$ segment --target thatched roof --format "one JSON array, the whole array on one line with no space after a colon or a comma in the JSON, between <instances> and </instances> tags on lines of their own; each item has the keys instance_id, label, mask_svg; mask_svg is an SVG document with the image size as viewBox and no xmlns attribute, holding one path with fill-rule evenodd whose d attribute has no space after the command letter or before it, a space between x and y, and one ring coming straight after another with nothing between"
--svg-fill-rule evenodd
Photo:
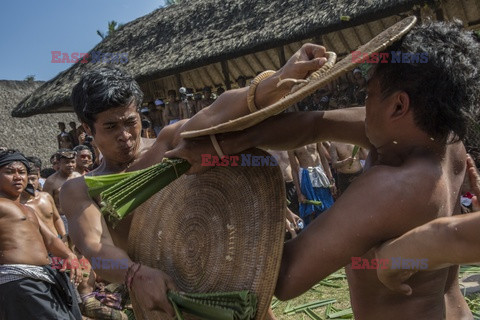
<instances>
[{"instance_id":1,"label":"thatched roof","mask_svg":"<svg viewBox=\"0 0 480 320\"><path fill-rule=\"evenodd\" d=\"M180 84L197 88L206 85L218 85L224 83L226 74L232 80L241 74L251 76L267 67L279 68L281 60L275 50L281 48L287 59L294 48L289 48L290 44L312 38L323 40L321 36L326 36L324 45L338 48L345 53L370 39L384 28L400 18L396 15L411 11L415 5L434 2L423 0L295 0L196 0L187 5L176 5L154 11L125 25L114 34L97 45L92 51L99 52L128 52L128 62L124 67L137 78L149 98L162 93L163 87L178 88ZM97 63L77 63L45 84L21 102L13 112L15 117L24 117L40 113L72 111L69 99L71 89L84 72L101 65ZM479 7L475 12L467 21L478 18ZM475 0L461 0L475 7ZM229 60L229 67L225 68L225 62ZM342 33L346 28L349 33Z\"/></svg>"},{"instance_id":2,"label":"thatched roof","mask_svg":"<svg viewBox=\"0 0 480 320\"><path fill-rule=\"evenodd\" d=\"M76 121L76 116L72 113L35 115L27 119L12 118L11 113L12 109L25 97L41 86L45 82L39 81L16 81L0 80L0 123L2 123L2 129L0 132L0 146L19 150L27 156L36 156L41 159L45 167L50 167L49 158L58 148L56 136L59 132L57 122L65 122L68 128L68 122L72 121Z\"/></svg>"}]
</instances>

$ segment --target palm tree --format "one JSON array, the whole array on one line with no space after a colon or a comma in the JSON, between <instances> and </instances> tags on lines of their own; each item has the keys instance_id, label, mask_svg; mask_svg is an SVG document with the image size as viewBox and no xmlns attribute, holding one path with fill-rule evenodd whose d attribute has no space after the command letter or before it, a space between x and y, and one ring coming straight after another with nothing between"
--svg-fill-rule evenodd
<instances>
[{"instance_id":1,"label":"palm tree","mask_svg":"<svg viewBox=\"0 0 480 320\"><path fill-rule=\"evenodd\" d=\"M123 24L119 24L115 21L113 20L109 22L108 23L108 30L106 36L102 31L98 30L97 29L97 33L102 39L102 40L111 35L115 33L118 29L119 28L123 26Z\"/></svg>"}]
</instances>

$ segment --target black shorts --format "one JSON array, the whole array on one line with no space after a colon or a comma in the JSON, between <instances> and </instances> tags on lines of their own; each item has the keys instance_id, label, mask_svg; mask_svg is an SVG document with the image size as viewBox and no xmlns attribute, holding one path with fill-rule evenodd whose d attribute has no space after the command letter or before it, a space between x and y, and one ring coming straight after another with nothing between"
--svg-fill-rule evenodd
<instances>
[{"instance_id":1,"label":"black shorts","mask_svg":"<svg viewBox=\"0 0 480 320\"><path fill-rule=\"evenodd\" d=\"M0 285L0 320L7 320L82 320L77 298L72 285L66 275L48 267L45 267L50 274L54 275L55 280L55 284L35 279L25 278L13 281Z\"/></svg>"}]
</instances>

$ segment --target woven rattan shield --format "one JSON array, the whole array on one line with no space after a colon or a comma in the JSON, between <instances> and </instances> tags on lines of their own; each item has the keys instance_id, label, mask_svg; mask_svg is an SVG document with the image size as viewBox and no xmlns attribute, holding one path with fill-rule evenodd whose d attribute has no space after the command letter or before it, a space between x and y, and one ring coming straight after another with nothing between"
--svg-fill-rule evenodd
<instances>
[{"instance_id":1,"label":"woven rattan shield","mask_svg":"<svg viewBox=\"0 0 480 320\"><path fill-rule=\"evenodd\" d=\"M129 255L133 260L164 271L173 278L180 289L185 292L223 292L243 290L249 290L257 294L258 302L256 319L263 319L271 302L279 270L285 230L285 210L286 206L284 182L278 166L241 166L242 160L241 155L237 166L216 167L200 175L182 176L137 208L129 235ZM157 312L146 312L140 309L136 300L132 296L132 301L137 319L169 319L168 315ZM265 151L252 150L247 153L259 156L270 156Z\"/></svg>"},{"instance_id":2,"label":"woven rattan shield","mask_svg":"<svg viewBox=\"0 0 480 320\"><path fill-rule=\"evenodd\" d=\"M184 138L192 138L201 136L243 130L257 124L266 119L282 112L292 105L302 100L327 84L356 67L361 62L355 62L350 54L327 70L309 78L307 83L297 90L271 105L253 113L247 115L206 129L184 132L180 135ZM416 16L411 16L400 21L382 32L364 45L360 46L357 50L365 54L369 54L381 51L385 49L394 42L398 40L413 27L416 21Z\"/></svg>"}]
</instances>

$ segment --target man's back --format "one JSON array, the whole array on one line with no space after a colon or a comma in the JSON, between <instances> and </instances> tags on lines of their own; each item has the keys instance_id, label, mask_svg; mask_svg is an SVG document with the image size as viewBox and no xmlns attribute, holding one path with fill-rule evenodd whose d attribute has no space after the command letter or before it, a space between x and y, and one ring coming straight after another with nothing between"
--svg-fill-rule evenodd
<instances>
[{"instance_id":1,"label":"man's back","mask_svg":"<svg viewBox=\"0 0 480 320\"><path fill-rule=\"evenodd\" d=\"M372 167L372 179L390 179L402 184L394 190L384 190L396 196L397 201L390 204L390 209L374 216L375 222L384 226L385 235L378 235L378 244L391 238L396 237L413 228L438 217L449 216L460 212L458 193L462 184L465 167L464 159L465 155L465 150L461 142L447 147L446 155L443 160L437 161L431 157L419 156L413 156L397 167L385 166L378 164L381 168ZM359 258L352 257L352 264L347 267L347 274L351 292L351 301L356 315L361 318L372 319L379 319L388 315L389 319L396 319L394 315L401 315L400 319L441 319L445 311L444 298L448 268L430 272L423 272L415 274L412 278L413 295L405 296L393 292L386 288L378 279L372 262L375 257L372 249ZM402 260L402 257L391 257L400 264L396 267L413 269L412 262ZM364 178L360 177L352 186L345 194L349 194L362 186ZM372 198L378 197L380 202L384 194L374 194ZM406 189L416 185L414 194ZM358 214L368 215L370 212L359 212Z\"/></svg>"}]
</instances>

